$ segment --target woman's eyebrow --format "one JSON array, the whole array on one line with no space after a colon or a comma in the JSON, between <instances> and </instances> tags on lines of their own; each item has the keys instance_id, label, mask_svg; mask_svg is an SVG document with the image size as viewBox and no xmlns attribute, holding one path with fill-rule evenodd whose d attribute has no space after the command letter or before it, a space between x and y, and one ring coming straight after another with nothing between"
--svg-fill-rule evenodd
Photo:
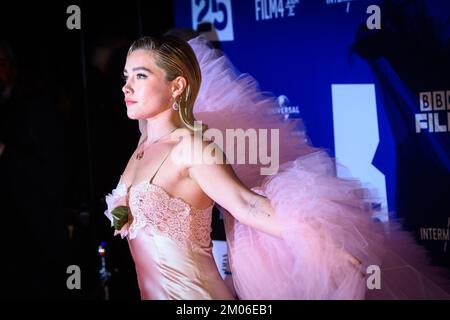
<instances>
[{"instance_id":1,"label":"woman's eyebrow","mask_svg":"<svg viewBox=\"0 0 450 320\"><path fill-rule=\"evenodd\" d=\"M133 68L132 71L134 71L143 70L148 72L151 73L151 70L145 67L135 67L137 68Z\"/></svg>"},{"instance_id":2,"label":"woman's eyebrow","mask_svg":"<svg viewBox=\"0 0 450 320\"><path fill-rule=\"evenodd\" d=\"M145 67L136 67L131 69L133 70L131 71L136 71L143 70L148 72L151 73L151 70ZM129 72L125 69L124 68L123 73L127 73Z\"/></svg>"}]
</instances>

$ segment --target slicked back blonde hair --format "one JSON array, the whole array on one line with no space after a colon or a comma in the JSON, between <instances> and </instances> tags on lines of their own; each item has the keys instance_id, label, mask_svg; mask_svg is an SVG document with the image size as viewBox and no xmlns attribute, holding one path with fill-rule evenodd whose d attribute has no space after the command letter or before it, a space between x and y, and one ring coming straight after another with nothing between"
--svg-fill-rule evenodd
<instances>
[{"instance_id":1,"label":"slicked back blonde hair","mask_svg":"<svg viewBox=\"0 0 450 320\"><path fill-rule=\"evenodd\" d=\"M194 125L195 119L193 113L193 107L199 91L201 83L201 71L197 59L193 50L188 43L174 36L167 35L154 37L147 36L139 39L134 42L129 49L128 55L137 50L147 50L152 52L157 66L166 72L166 81L173 81L176 77L181 76L185 78L187 83L185 89L181 95L179 101L179 108L178 110L181 122L189 129L194 130Z\"/></svg>"}]
</instances>

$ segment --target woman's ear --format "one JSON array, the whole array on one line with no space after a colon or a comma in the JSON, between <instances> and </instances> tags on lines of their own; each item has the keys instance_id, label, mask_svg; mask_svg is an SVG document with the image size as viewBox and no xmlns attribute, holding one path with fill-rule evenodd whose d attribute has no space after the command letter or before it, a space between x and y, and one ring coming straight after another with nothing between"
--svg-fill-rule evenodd
<instances>
[{"instance_id":1,"label":"woman's ear","mask_svg":"<svg viewBox=\"0 0 450 320\"><path fill-rule=\"evenodd\" d=\"M181 76L179 76L173 80L172 83L172 95L176 97L177 97L181 96L184 92L186 88L187 82L185 78Z\"/></svg>"}]
</instances>

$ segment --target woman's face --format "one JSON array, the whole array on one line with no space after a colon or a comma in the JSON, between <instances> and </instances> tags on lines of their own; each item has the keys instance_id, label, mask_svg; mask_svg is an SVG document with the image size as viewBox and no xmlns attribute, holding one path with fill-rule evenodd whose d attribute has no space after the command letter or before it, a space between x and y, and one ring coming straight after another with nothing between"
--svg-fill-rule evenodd
<instances>
[{"instance_id":1,"label":"woman's face","mask_svg":"<svg viewBox=\"0 0 450 320\"><path fill-rule=\"evenodd\" d=\"M125 96L125 101L127 108L127 114L130 119L147 119L152 117L169 108L172 96L172 89L171 82L167 81L165 71L160 68L155 64L152 52L147 50L136 50L127 56L126 64L124 70L124 78L126 82L122 89Z\"/></svg>"}]
</instances>

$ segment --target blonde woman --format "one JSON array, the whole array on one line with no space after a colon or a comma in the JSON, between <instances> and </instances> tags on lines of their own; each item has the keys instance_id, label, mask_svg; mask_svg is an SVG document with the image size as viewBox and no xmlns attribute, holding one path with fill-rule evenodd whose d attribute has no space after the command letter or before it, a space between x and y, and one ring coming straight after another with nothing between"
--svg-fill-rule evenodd
<instances>
[{"instance_id":1,"label":"blonde woman","mask_svg":"<svg viewBox=\"0 0 450 320\"><path fill-rule=\"evenodd\" d=\"M125 66L123 91L128 118L139 121L142 135L115 190L107 197L108 209L106 213L118 234L127 238L135 264L142 299L360 299L366 298L365 266L375 262L380 263L390 249L380 226L375 225L370 218L371 209L364 205L366 200L356 191L361 188L356 181L345 181L334 176L331 167L333 163L324 152L308 145L306 138L293 140L288 134L292 128L267 113L257 114L273 105L273 99L263 98L250 78L236 75L229 61L220 53L209 48L203 39L193 39L189 43L172 36L140 38L130 46ZM239 127L260 129L265 127L280 128L280 158L284 163L277 172L267 177L260 176L253 165L229 164L220 146L208 138L206 127L196 125L196 116L218 132ZM225 214L230 263L235 288L226 285L215 266L210 238L211 212L214 204L219 205ZM398 283L398 290L416 290ZM396 272L405 270L397 267L405 261L393 265Z\"/></svg>"}]
</instances>

